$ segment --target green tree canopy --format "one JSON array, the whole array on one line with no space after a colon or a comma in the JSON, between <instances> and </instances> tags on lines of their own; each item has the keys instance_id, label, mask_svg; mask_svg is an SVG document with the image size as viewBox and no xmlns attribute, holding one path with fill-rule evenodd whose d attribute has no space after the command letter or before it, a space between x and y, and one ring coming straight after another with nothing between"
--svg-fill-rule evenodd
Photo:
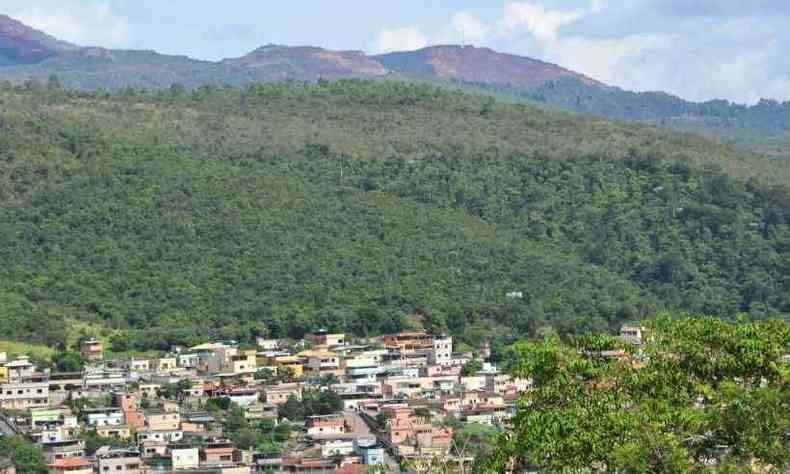
<instances>
[{"instance_id":1,"label":"green tree canopy","mask_svg":"<svg viewBox=\"0 0 790 474\"><path fill-rule=\"evenodd\" d=\"M6 458L12 461L17 470L18 474L47 474L49 471L44 455L41 449L24 438L20 436L0 436L0 458Z\"/></svg>"},{"instance_id":2,"label":"green tree canopy","mask_svg":"<svg viewBox=\"0 0 790 474\"><path fill-rule=\"evenodd\" d=\"M710 318L674 318L666 316L646 324L646 344L638 348L619 343L626 356L616 357L611 351L614 340L608 337L585 337L567 345L555 338L515 344L516 361L514 375L533 378L534 388L521 398L512 429L499 437L495 451L478 465L480 472L498 473L515 468L535 467L550 472L615 471L629 473L669 472L680 473L720 469L770 468L783 472L790 468L790 402L788 368L782 357L790 352L790 324L780 321L730 323Z\"/></svg>"}]
</instances>

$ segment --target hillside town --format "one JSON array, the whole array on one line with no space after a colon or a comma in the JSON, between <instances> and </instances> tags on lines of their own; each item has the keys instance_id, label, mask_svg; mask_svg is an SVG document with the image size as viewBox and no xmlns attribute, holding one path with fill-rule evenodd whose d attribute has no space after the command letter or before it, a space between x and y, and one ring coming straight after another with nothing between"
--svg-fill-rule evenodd
<instances>
[{"instance_id":1,"label":"hillside town","mask_svg":"<svg viewBox=\"0 0 790 474\"><path fill-rule=\"evenodd\" d=\"M530 388L530 381L511 378L489 362L490 348L485 344L471 352L454 352L453 338L417 330L368 339L352 339L343 334L318 331L297 341L258 338L256 348L248 349L232 341L218 341L190 347L173 347L171 352L154 358L133 357L119 358L105 352L105 344L91 337L78 342L84 369L75 373L40 367L30 357L0 355L0 428L6 436L23 435L42 448L52 473L85 474L98 473L137 474L155 472L242 474L257 472L361 473L374 472L399 472L418 461L435 460L462 465L473 463L474 446L462 447L458 436L467 426L482 427L495 432L506 427L521 393ZM0 459L0 474L14 474L12 465ZM639 338L638 328L623 328L628 338Z\"/></svg>"}]
</instances>

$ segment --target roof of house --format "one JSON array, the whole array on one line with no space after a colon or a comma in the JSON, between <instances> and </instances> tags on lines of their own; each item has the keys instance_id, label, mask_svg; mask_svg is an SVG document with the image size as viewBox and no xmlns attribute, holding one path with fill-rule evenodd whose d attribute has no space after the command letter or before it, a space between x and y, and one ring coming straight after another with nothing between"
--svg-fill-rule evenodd
<instances>
[{"instance_id":1,"label":"roof of house","mask_svg":"<svg viewBox=\"0 0 790 474\"><path fill-rule=\"evenodd\" d=\"M361 464L350 464L337 468L334 472L334 474L362 474L366 472L369 466Z\"/></svg>"},{"instance_id":2,"label":"roof of house","mask_svg":"<svg viewBox=\"0 0 790 474\"><path fill-rule=\"evenodd\" d=\"M73 457L69 458L59 459L48 465L52 468L58 469L59 468L82 467L88 467L92 466L92 462L85 458L81 457Z\"/></svg>"},{"instance_id":3,"label":"roof of house","mask_svg":"<svg viewBox=\"0 0 790 474\"><path fill-rule=\"evenodd\" d=\"M235 450L234 448L230 447L220 447L216 448L207 448L203 451L207 454L232 454Z\"/></svg>"}]
</instances>

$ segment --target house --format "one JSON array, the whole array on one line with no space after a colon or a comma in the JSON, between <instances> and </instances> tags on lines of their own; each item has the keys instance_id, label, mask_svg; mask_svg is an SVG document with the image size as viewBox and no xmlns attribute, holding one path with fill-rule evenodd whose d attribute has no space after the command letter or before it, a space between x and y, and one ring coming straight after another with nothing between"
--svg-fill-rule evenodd
<instances>
[{"instance_id":1,"label":"house","mask_svg":"<svg viewBox=\"0 0 790 474\"><path fill-rule=\"evenodd\" d=\"M174 431L180 429L180 414L176 412L176 413L157 411L150 411L145 413L145 426L147 431Z\"/></svg>"},{"instance_id":2,"label":"house","mask_svg":"<svg viewBox=\"0 0 790 474\"><path fill-rule=\"evenodd\" d=\"M178 356L169 356L156 359L154 362L154 370L159 373L168 373L179 369Z\"/></svg>"},{"instance_id":3,"label":"house","mask_svg":"<svg viewBox=\"0 0 790 474\"><path fill-rule=\"evenodd\" d=\"M141 456L139 452L135 450L119 449L113 449L105 447L100 449L96 452L97 466L97 472L100 474L108 473L119 474L142 474L143 464Z\"/></svg>"},{"instance_id":4,"label":"house","mask_svg":"<svg viewBox=\"0 0 790 474\"><path fill-rule=\"evenodd\" d=\"M257 342L258 348L262 351L275 351L279 349L279 342L275 339L267 339L258 337Z\"/></svg>"},{"instance_id":5,"label":"house","mask_svg":"<svg viewBox=\"0 0 790 474\"><path fill-rule=\"evenodd\" d=\"M29 357L25 356L20 356L15 360L7 363L3 366L7 369L9 382L17 381L18 380L28 378L33 376L36 370L35 365L31 363Z\"/></svg>"},{"instance_id":6,"label":"house","mask_svg":"<svg viewBox=\"0 0 790 474\"><path fill-rule=\"evenodd\" d=\"M219 444L207 447L203 451L204 460L203 463L204 466L213 466L234 465L238 457L235 449L229 442L224 444Z\"/></svg>"},{"instance_id":7,"label":"house","mask_svg":"<svg viewBox=\"0 0 790 474\"><path fill-rule=\"evenodd\" d=\"M84 457L74 457L72 458L66 458L57 460L49 464L50 472L58 474L93 474L93 463Z\"/></svg>"},{"instance_id":8,"label":"house","mask_svg":"<svg viewBox=\"0 0 790 474\"><path fill-rule=\"evenodd\" d=\"M620 338L626 342L630 344L637 345L641 345L643 341L643 328L637 326L627 325L623 325L620 330Z\"/></svg>"},{"instance_id":9,"label":"house","mask_svg":"<svg viewBox=\"0 0 790 474\"><path fill-rule=\"evenodd\" d=\"M144 429L145 423L145 419L144 415L139 409L139 404L136 396L129 392L115 392L112 394L113 398L113 406L120 408L123 411L125 423L131 428L138 430Z\"/></svg>"},{"instance_id":10,"label":"house","mask_svg":"<svg viewBox=\"0 0 790 474\"><path fill-rule=\"evenodd\" d=\"M305 335L305 339L314 343L319 346L331 347L344 345L346 342L345 334L341 333L336 333L334 334L330 333L326 330L322 329L314 333Z\"/></svg>"},{"instance_id":11,"label":"house","mask_svg":"<svg viewBox=\"0 0 790 474\"><path fill-rule=\"evenodd\" d=\"M339 435L345 433L346 429L345 420L342 415L327 415L323 416L317 416L307 417L305 427L306 425L307 435Z\"/></svg>"},{"instance_id":12,"label":"house","mask_svg":"<svg viewBox=\"0 0 790 474\"><path fill-rule=\"evenodd\" d=\"M229 358L238 354L238 347L219 342L216 343L208 343L193 347L189 351L198 355L198 370L205 372L211 372L216 373L226 369Z\"/></svg>"},{"instance_id":13,"label":"house","mask_svg":"<svg viewBox=\"0 0 790 474\"><path fill-rule=\"evenodd\" d=\"M304 366L306 359L302 357L289 355L287 356L277 356L264 359L265 363L262 364L260 358L258 361L258 365L271 365L277 367L287 367L292 370L294 378L298 379L302 377L304 373Z\"/></svg>"},{"instance_id":14,"label":"house","mask_svg":"<svg viewBox=\"0 0 790 474\"><path fill-rule=\"evenodd\" d=\"M136 434L138 445L147 442L162 442L173 443L181 441L184 438L183 433L180 429L173 430L151 431L151 430L139 432Z\"/></svg>"},{"instance_id":15,"label":"house","mask_svg":"<svg viewBox=\"0 0 790 474\"><path fill-rule=\"evenodd\" d=\"M0 366L0 384L8 383L9 379L8 370L9 369L4 366Z\"/></svg>"},{"instance_id":16,"label":"house","mask_svg":"<svg viewBox=\"0 0 790 474\"><path fill-rule=\"evenodd\" d=\"M87 409L83 410L87 424L92 427L111 426L119 426L124 424L125 419L123 410L119 408L97 408L95 409Z\"/></svg>"},{"instance_id":17,"label":"house","mask_svg":"<svg viewBox=\"0 0 790 474\"><path fill-rule=\"evenodd\" d=\"M160 384L156 384L152 383L144 384L141 383L138 388L138 392L142 398L157 398L158 394L162 387Z\"/></svg>"},{"instance_id":18,"label":"house","mask_svg":"<svg viewBox=\"0 0 790 474\"><path fill-rule=\"evenodd\" d=\"M357 438L354 443L354 450L357 455L359 455L364 465L385 465L385 452L384 448L374 436L369 438Z\"/></svg>"},{"instance_id":19,"label":"house","mask_svg":"<svg viewBox=\"0 0 790 474\"><path fill-rule=\"evenodd\" d=\"M40 407L47 407L49 404L49 384L43 376L37 377L27 375L24 379L12 377L10 382L0 385L0 409L25 410Z\"/></svg>"},{"instance_id":20,"label":"house","mask_svg":"<svg viewBox=\"0 0 790 474\"><path fill-rule=\"evenodd\" d=\"M69 440L44 441L40 444L48 463L53 463L61 459L84 457L85 455L85 445L84 441L76 439Z\"/></svg>"},{"instance_id":21,"label":"house","mask_svg":"<svg viewBox=\"0 0 790 474\"><path fill-rule=\"evenodd\" d=\"M487 383L487 376L474 375L476 376L468 376L460 377L460 385L466 390L485 390Z\"/></svg>"},{"instance_id":22,"label":"house","mask_svg":"<svg viewBox=\"0 0 790 474\"><path fill-rule=\"evenodd\" d=\"M432 346L428 355L428 363L432 365L438 365L443 366L452 365L452 350L453 346L452 337L444 336L439 338L433 339Z\"/></svg>"},{"instance_id":23,"label":"house","mask_svg":"<svg viewBox=\"0 0 790 474\"><path fill-rule=\"evenodd\" d=\"M169 441L149 439L151 440L146 440L139 443L142 452L142 456L144 459L163 458L167 457Z\"/></svg>"},{"instance_id":24,"label":"house","mask_svg":"<svg viewBox=\"0 0 790 474\"><path fill-rule=\"evenodd\" d=\"M306 367L308 375L317 376L330 374L340 376L344 374L344 371L341 367L341 358L337 353L324 349L309 351L305 351L299 354L307 359Z\"/></svg>"},{"instance_id":25,"label":"house","mask_svg":"<svg viewBox=\"0 0 790 474\"><path fill-rule=\"evenodd\" d=\"M200 464L199 450L197 448L171 449L171 466L173 470L192 469L198 468Z\"/></svg>"},{"instance_id":26,"label":"house","mask_svg":"<svg viewBox=\"0 0 790 474\"><path fill-rule=\"evenodd\" d=\"M117 426L105 426L97 427L95 431L98 436L105 438L115 438L119 439L124 440L130 439L132 430L129 426L123 425Z\"/></svg>"},{"instance_id":27,"label":"house","mask_svg":"<svg viewBox=\"0 0 790 474\"><path fill-rule=\"evenodd\" d=\"M346 456L354 453L354 439L350 437L345 437L341 438L333 438L319 439L318 442L321 448L321 455L325 458L329 458L335 455L341 455Z\"/></svg>"},{"instance_id":28,"label":"house","mask_svg":"<svg viewBox=\"0 0 790 474\"><path fill-rule=\"evenodd\" d=\"M131 372L147 372L151 371L152 365L150 359L132 358L126 364L127 369Z\"/></svg>"},{"instance_id":29,"label":"house","mask_svg":"<svg viewBox=\"0 0 790 474\"><path fill-rule=\"evenodd\" d=\"M239 354L229 357L229 368L232 373L237 374L254 374L257 370L257 366L256 351L245 351Z\"/></svg>"},{"instance_id":30,"label":"house","mask_svg":"<svg viewBox=\"0 0 790 474\"><path fill-rule=\"evenodd\" d=\"M198 354L194 353L182 353L177 356L177 362L179 367L185 369L195 369L199 366L200 358Z\"/></svg>"},{"instance_id":31,"label":"house","mask_svg":"<svg viewBox=\"0 0 790 474\"><path fill-rule=\"evenodd\" d=\"M103 392L124 388L126 384L126 376L122 369L115 369L104 367L86 367L83 379L83 388L88 391Z\"/></svg>"},{"instance_id":32,"label":"house","mask_svg":"<svg viewBox=\"0 0 790 474\"><path fill-rule=\"evenodd\" d=\"M414 332L404 332L382 336L383 341L386 347L390 349L396 349L401 352L411 352L419 350L433 349L433 336L425 332L416 331Z\"/></svg>"},{"instance_id":33,"label":"house","mask_svg":"<svg viewBox=\"0 0 790 474\"><path fill-rule=\"evenodd\" d=\"M84 360L88 362L97 362L103 360L104 355L104 351L103 344L99 341L94 338L90 339L82 342L80 346L80 352Z\"/></svg>"},{"instance_id":34,"label":"house","mask_svg":"<svg viewBox=\"0 0 790 474\"><path fill-rule=\"evenodd\" d=\"M342 350L335 350L333 351L342 355L342 367L347 370L353 368L363 368L380 367L381 364L387 351L383 349L377 350L367 350L356 352L348 351Z\"/></svg>"}]
</instances>

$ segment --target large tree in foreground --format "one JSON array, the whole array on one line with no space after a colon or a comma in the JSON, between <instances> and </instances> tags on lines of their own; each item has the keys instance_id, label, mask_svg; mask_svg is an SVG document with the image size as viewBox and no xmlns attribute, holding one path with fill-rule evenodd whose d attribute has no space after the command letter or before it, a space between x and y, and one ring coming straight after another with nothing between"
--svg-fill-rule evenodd
<instances>
[{"instance_id":1,"label":"large tree in foreground","mask_svg":"<svg viewBox=\"0 0 790 474\"><path fill-rule=\"evenodd\" d=\"M512 428L499 438L495 451L478 465L478 472L497 473L535 468L543 472L614 472L631 473L666 472L787 472L790 467L790 371L783 357L790 352L790 323L779 321L728 323L717 319L663 317L647 324L644 346L634 347L608 336L586 336L567 344L552 338L516 344L514 374L534 379L534 389L522 396Z\"/></svg>"},{"instance_id":2,"label":"large tree in foreground","mask_svg":"<svg viewBox=\"0 0 790 474\"><path fill-rule=\"evenodd\" d=\"M44 455L41 449L23 437L19 436L0 436L0 459L6 458L11 460L19 474L46 474L49 472Z\"/></svg>"}]
</instances>

